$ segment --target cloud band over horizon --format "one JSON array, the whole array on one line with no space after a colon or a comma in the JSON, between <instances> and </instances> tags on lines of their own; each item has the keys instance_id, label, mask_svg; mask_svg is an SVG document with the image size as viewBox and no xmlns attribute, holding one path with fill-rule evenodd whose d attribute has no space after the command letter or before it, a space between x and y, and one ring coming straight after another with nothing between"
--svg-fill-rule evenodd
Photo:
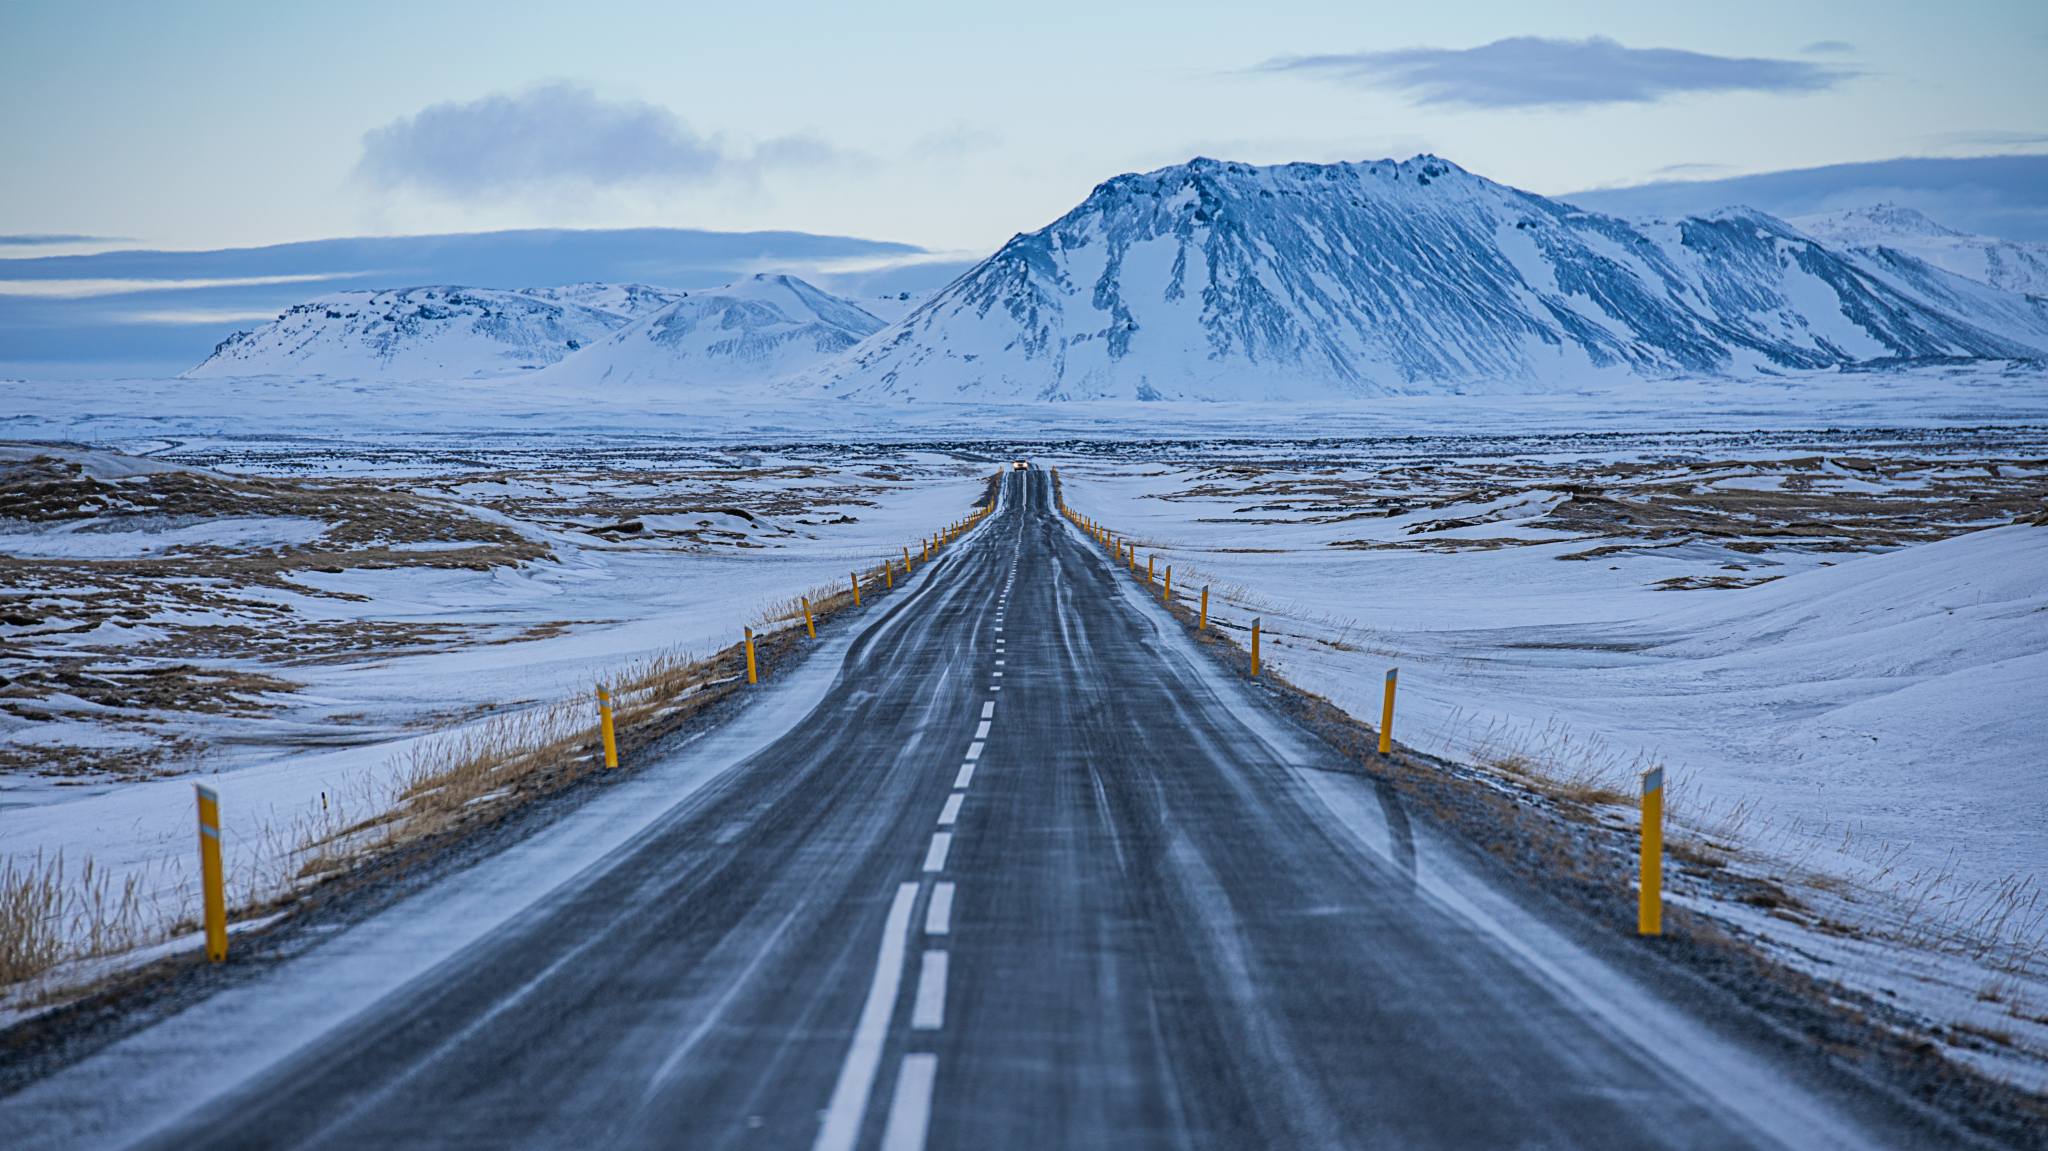
<instances>
[{"instance_id":1,"label":"cloud band over horizon","mask_svg":"<svg viewBox=\"0 0 2048 1151\"><path fill-rule=\"evenodd\" d=\"M1804 61L1726 57L1668 48L1635 49L1603 36L1572 40L1524 36L1504 39L1469 49L1423 48L1276 58L1257 66L1259 71L1305 73L1353 86L1383 88L1405 93L1417 104L1488 109L1585 106L1620 103L1650 103L1675 94L1749 91L1799 93L1826 90L1854 74Z\"/></svg>"}]
</instances>

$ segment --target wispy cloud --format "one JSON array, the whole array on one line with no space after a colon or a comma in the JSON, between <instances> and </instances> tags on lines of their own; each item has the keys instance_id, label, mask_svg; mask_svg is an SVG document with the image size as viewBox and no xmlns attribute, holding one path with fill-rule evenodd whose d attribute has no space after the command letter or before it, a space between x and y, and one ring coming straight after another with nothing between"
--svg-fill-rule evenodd
<instances>
[{"instance_id":1,"label":"wispy cloud","mask_svg":"<svg viewBox=\"0 0 2048 1151\"><path fill-rule=\"evenodd\" d=\"M386 191L408 187L453 200L476 201L509 198L537 190L580 186L593 189L630 185L700 185L777 168L815 167L834 163L840 155L825 142L806 136L780 137L743 150L729 146L722 137L701 135L668 107L642 102L603 99L587 87L559 81L514 94L495 94L472 101L440 103L366 133L356 175Z\"/></svg>"},{"instance_id":2,"label":"wispy cloud","mask_svg":"<svg viewBox=\"0 0 2048 1151\"><path fill-rule=\"evenodd\" d=\"M1808 44L1799 50L1804 54L1847 54L1855 51L1854 46L1848 42L1837 40L1824 40Z\"/></svg>"},{"instance_id":3,"label":"wispy cloud","mask_svg":"<svg viewBox=\"0 0 2048 1151\"><path fill-rule=\"evenodd\" d=\"M1278 58L1258 66L1262 71L1307 73L1358 86L1385 88L1404 92L1419 104L1495 108L1645 103L1682 93L1753 91L1788 93L1827 89L1852 74L1808 62L1716 56L1669 48L1635 49L1597 35L1581 41L1518 36L1469 49L1416 48L1391 51Z\"/></svg>"},{"instance_id":4,"label":"wispy cloud","mask_svg":"<svg viewBox=\"0 0 2048 1151\"><path fill-rule=\"evenodd\" d=\"M2048 143L2048 135L2038 131L1970 130L1926 135L1919 138L1928 145L1945 148L1960 147L2023 147Z\"/></svg>"},{"instance_id":5,"label":"wispy cloud","mask_svg":"<svg viewBox=\"0 0 2048 1151\"><path fill-rule=\"evenodd\" d=\"M132 323L183 325L210 325L226 323L267 322L275 320L278 314L275 310L268 311L241 309L185 309L132 312L115 317L120 321Z\"/></svg>"},{"instance_id":6,"label":"wispy cloud","mask_svg":"<svg viewBox=\"0 0 2048 1151\"><path fill-rule=\"evenodd\" d=\"M13 296L72 299L147 292L269 285L321 281L359 276L375 273L349 272L347 273L282 275L261 277L192 279L0 279L0 296Z\"/></svg>"},{"instance_id":7,"label":"wispy cloud","mask_svg":"<svg viewBox=\"0 0 2048 1151\"><path fill-rule=\"evenodd\" d=\"M0 246L31 246L94 243L123 242L129 239L124 237L106 237L72 234L14 234L0 236Z\"/></svg>"}]
</instances>

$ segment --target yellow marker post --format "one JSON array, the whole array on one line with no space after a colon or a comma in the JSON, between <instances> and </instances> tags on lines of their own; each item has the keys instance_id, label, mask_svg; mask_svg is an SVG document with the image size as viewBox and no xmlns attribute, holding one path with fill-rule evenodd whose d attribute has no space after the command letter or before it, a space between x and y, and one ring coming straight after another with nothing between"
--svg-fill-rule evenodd
<instances>
[{"instance_id":1,"label":"yellow marker post","mask_svg":"<svg viewBox=\"0 0 2048 1151\"><path fill-rule=\"evenodd\" d=\"M1663 820L1663 769L1657 766L1642 774L1641 874L1639 897L1639 935L1661 935L1661 881L1663 846L1662 824Z\"/></svg>"},{"instance_id":2,"label":"yellow marker post","mask_svg":"<svg viewBox=\"0 0 2048 1151\"><path fill-rule=\"evenodd\" d=\"M1261 662L1260 655L1261 625L1260 619L1256 618L1252 621L1251 632L1251 675L1256 678L1260 673Z\"/></svg>"},{"instance_id":3,"label":"yellow marker post","mask_svg":"<svg viewBox=\"0 0 2048 1151\"><path fill-rule=\"evenodd\" d=\"M931 547L931 543L928 538L923 541L923 549L922 560L928 563L930 559Z\"/></svg>"},{"instance_id":4,"label":"yellow marker post","mask_svg":"<svg viewBox=\"0 0 2048 1151\"><path fill-rule=\"evenodd\" d=\"M1146 571L1146 578L1149 586L1154 582L1154 576L1156 555L1148 556L1148 563Z\"/></svg>"},{"instance_id":5,"label":"yellow marker post","mask_svg":"<svg viewBox=\"0 0 2048 1151\"><path fill-rule=\"evenodd\" d=\"M807 598L802 599L807 628L810 639L816 640L816 635L812 615L811 606Z\"/></svg>"},{"instance_id":6,"label":"yellow marker post","mask_svg":"<svg viewBox=\"0 0 2048 1151\"><path fill-rule=\"evenodd\" d=\"M1391 731L1397 682L1398 668L1388 670L1385 681L1382 721L1380 728L1379 745L1378 749L1381 754L1388 754L1392 751Z\"/></svg>"},{"instance_id":7,"label":"yellow marker post","mask_svg":"<svg viewBox=\"0 0 2048 1151\"><path fill-rule=\"evenodd\" d=\"M1209 595L1209 587L1205 585L1201 598L1200 620L1198 630L1206 630L1206 625Z\"/></svg>"},{"instance_id":8,"label":"yellow marker post","mask_svg":"<svg viewBox=\"0 0 2048 1151\"><path fill-rule=\"evenodd\" d=\"M911 561L906 544L903 549L906 571L906 579L909 575L911 570Z\"/></svg>"},{"instance_id":9,"label":"yellow marker post","mask_svg":"<svg viewBox=\"0 0 2048 1151\"><path fill-rule=\"evenodd\" d=\"M885 582L885 588L893 589L893 561L885 560L884 566Z\"/></svg>"},{"instance_id":10,"label":"yellow marker post","mask_svg":"<svg viewBox=\"0 0 2048 1151\"><path fill-rule=\"evenodd\" d=\"M224 961L228 953L223 869L217 792L202 785L195 785L199 822L204 924L207 954L211 963Z\"/></svg>"},{"instance_id":11,"label":"yellow marker post","mask_svg":"<svg viewBox=\"0 0 2048 1151\"><path fill-rule=\"evenodd\" d=\"M601 686L596 689L599 701L605 768L617 768L618 762L613 713L609 692Z\"/></svg>"},{"instance_id":12,"label":"yellow marker post","mask_svg":"<svg viewBox=\"0 0 2048 1151\"><path fill-rule=\"evenodd\" d=\"M1163 583L1162 596L1162 602L1167 603L1171 603L1171 578L1172 570L1170 566L1166 569Z\"/></svg>"},{"instance_id":13,"label":"yellow marker post","mask_svg":"<svg viewBox=\"0 0 2048 1151\"><path fill-rule=\"evenodd\" d=\"M860 588L860 584L857 573L850 573L850 579L852 586L853 601L855 607L861 606Z\"/></svg>"},{"instance_id":14,"label":"yellow marker post","mask_svg":"<svg viewBox=\"0 0 2048 1151\"><path fill-rule=\"evenodd\" d=\"M745 644L748 684L754 684L758 683L756 667L755 646L754 635L751 628L745 628Z\"/></svg>"}]
</instances>

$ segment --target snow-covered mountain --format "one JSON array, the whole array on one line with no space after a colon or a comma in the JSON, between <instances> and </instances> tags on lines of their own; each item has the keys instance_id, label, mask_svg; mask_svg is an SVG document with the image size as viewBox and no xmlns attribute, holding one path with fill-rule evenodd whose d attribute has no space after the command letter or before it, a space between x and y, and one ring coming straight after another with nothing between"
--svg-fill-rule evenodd
<instances>
[{"instance_id":1,"label":"snow-covered mountain","mask_svg":"<svg viewBox=\"0 0 2048 1151\"><path fill-rule=\"evenodd\" d=\"M846 350L886 325L851 301L827 293L792 275L760 274L722 288L693 292L588 346L536 377L554 384L616 386L630 384L683 385L768 381L804 369Z\"/></svg>"},{"instance_id":2,"label":"snow-covered mountain","mask_svg":"<svg viewBox=\"0 0 2048 1151\"><path fill-rule=\"evenodd\" d=\"M418 376L423 378L489 375L545 366L632 323L639 316L681 298L682 293L640 285L579 284L568 287L507 291L450 286L425 286L392 290L336 292L292 307L276 321L222 341L207 360L184 374L189 378L283 374L352 377Z\"/></svg>"},{"instance_id":3,"label":"snow-covered mountain","mask_svg":"<svg viewBox=\"0 0 2048 1151\"><path fill-rule=\"evenodd\" d=\"M1796 217L1788 221L1809 235L1833 246L1873 253L1881 248L1907 254L1927 264L2007 291L2048 297L2048 245L2018 242L1971 234L1946 227L1916 210L1888 203L1819 215Z\"/></svg>"},{"instance_id":4,"label":"snow-covered mountain","mask_svg":"<svg viewBox=\"0 0 2048 1151\"><path fill-rule=\"evenodd\" d=\"M847 398L949 400L1159 399L1274 400L1430 392L1546 390L1598 377L1770 372L1922 357L2030 358L2048 354L2048 304L1977 283L1900 254L1883 258L1833 249L1766 215L1742 208L1669 222L1630 223L1493 183L1432 156L1407 161L1261 167L1205 159L1102 183L1080 206L1044 229L1020 236L885 332L785 383L789 389Z\"/></svg>"}]
</instances>

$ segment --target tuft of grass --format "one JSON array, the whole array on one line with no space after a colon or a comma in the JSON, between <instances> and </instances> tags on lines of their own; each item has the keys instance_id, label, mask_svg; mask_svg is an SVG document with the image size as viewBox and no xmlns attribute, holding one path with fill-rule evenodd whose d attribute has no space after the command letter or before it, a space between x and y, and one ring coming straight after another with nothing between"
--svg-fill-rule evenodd
<instances>
[{"instance_id":1,"label":"tuft of grass","mask_svg":"<svg viewBox=\"0 0 2048 1151\"><path fill-rule=\"evenodd\" d=\"M130 875L117 891L110 878L88 856L75 879L67 879L67 863L62 853L46 858L40 852L30 857L10 857L0 864L0 985L31 978L68 959L107 954L133 946L144 934L145 910L140 876Z\"/></svg>"}]
</instances>

